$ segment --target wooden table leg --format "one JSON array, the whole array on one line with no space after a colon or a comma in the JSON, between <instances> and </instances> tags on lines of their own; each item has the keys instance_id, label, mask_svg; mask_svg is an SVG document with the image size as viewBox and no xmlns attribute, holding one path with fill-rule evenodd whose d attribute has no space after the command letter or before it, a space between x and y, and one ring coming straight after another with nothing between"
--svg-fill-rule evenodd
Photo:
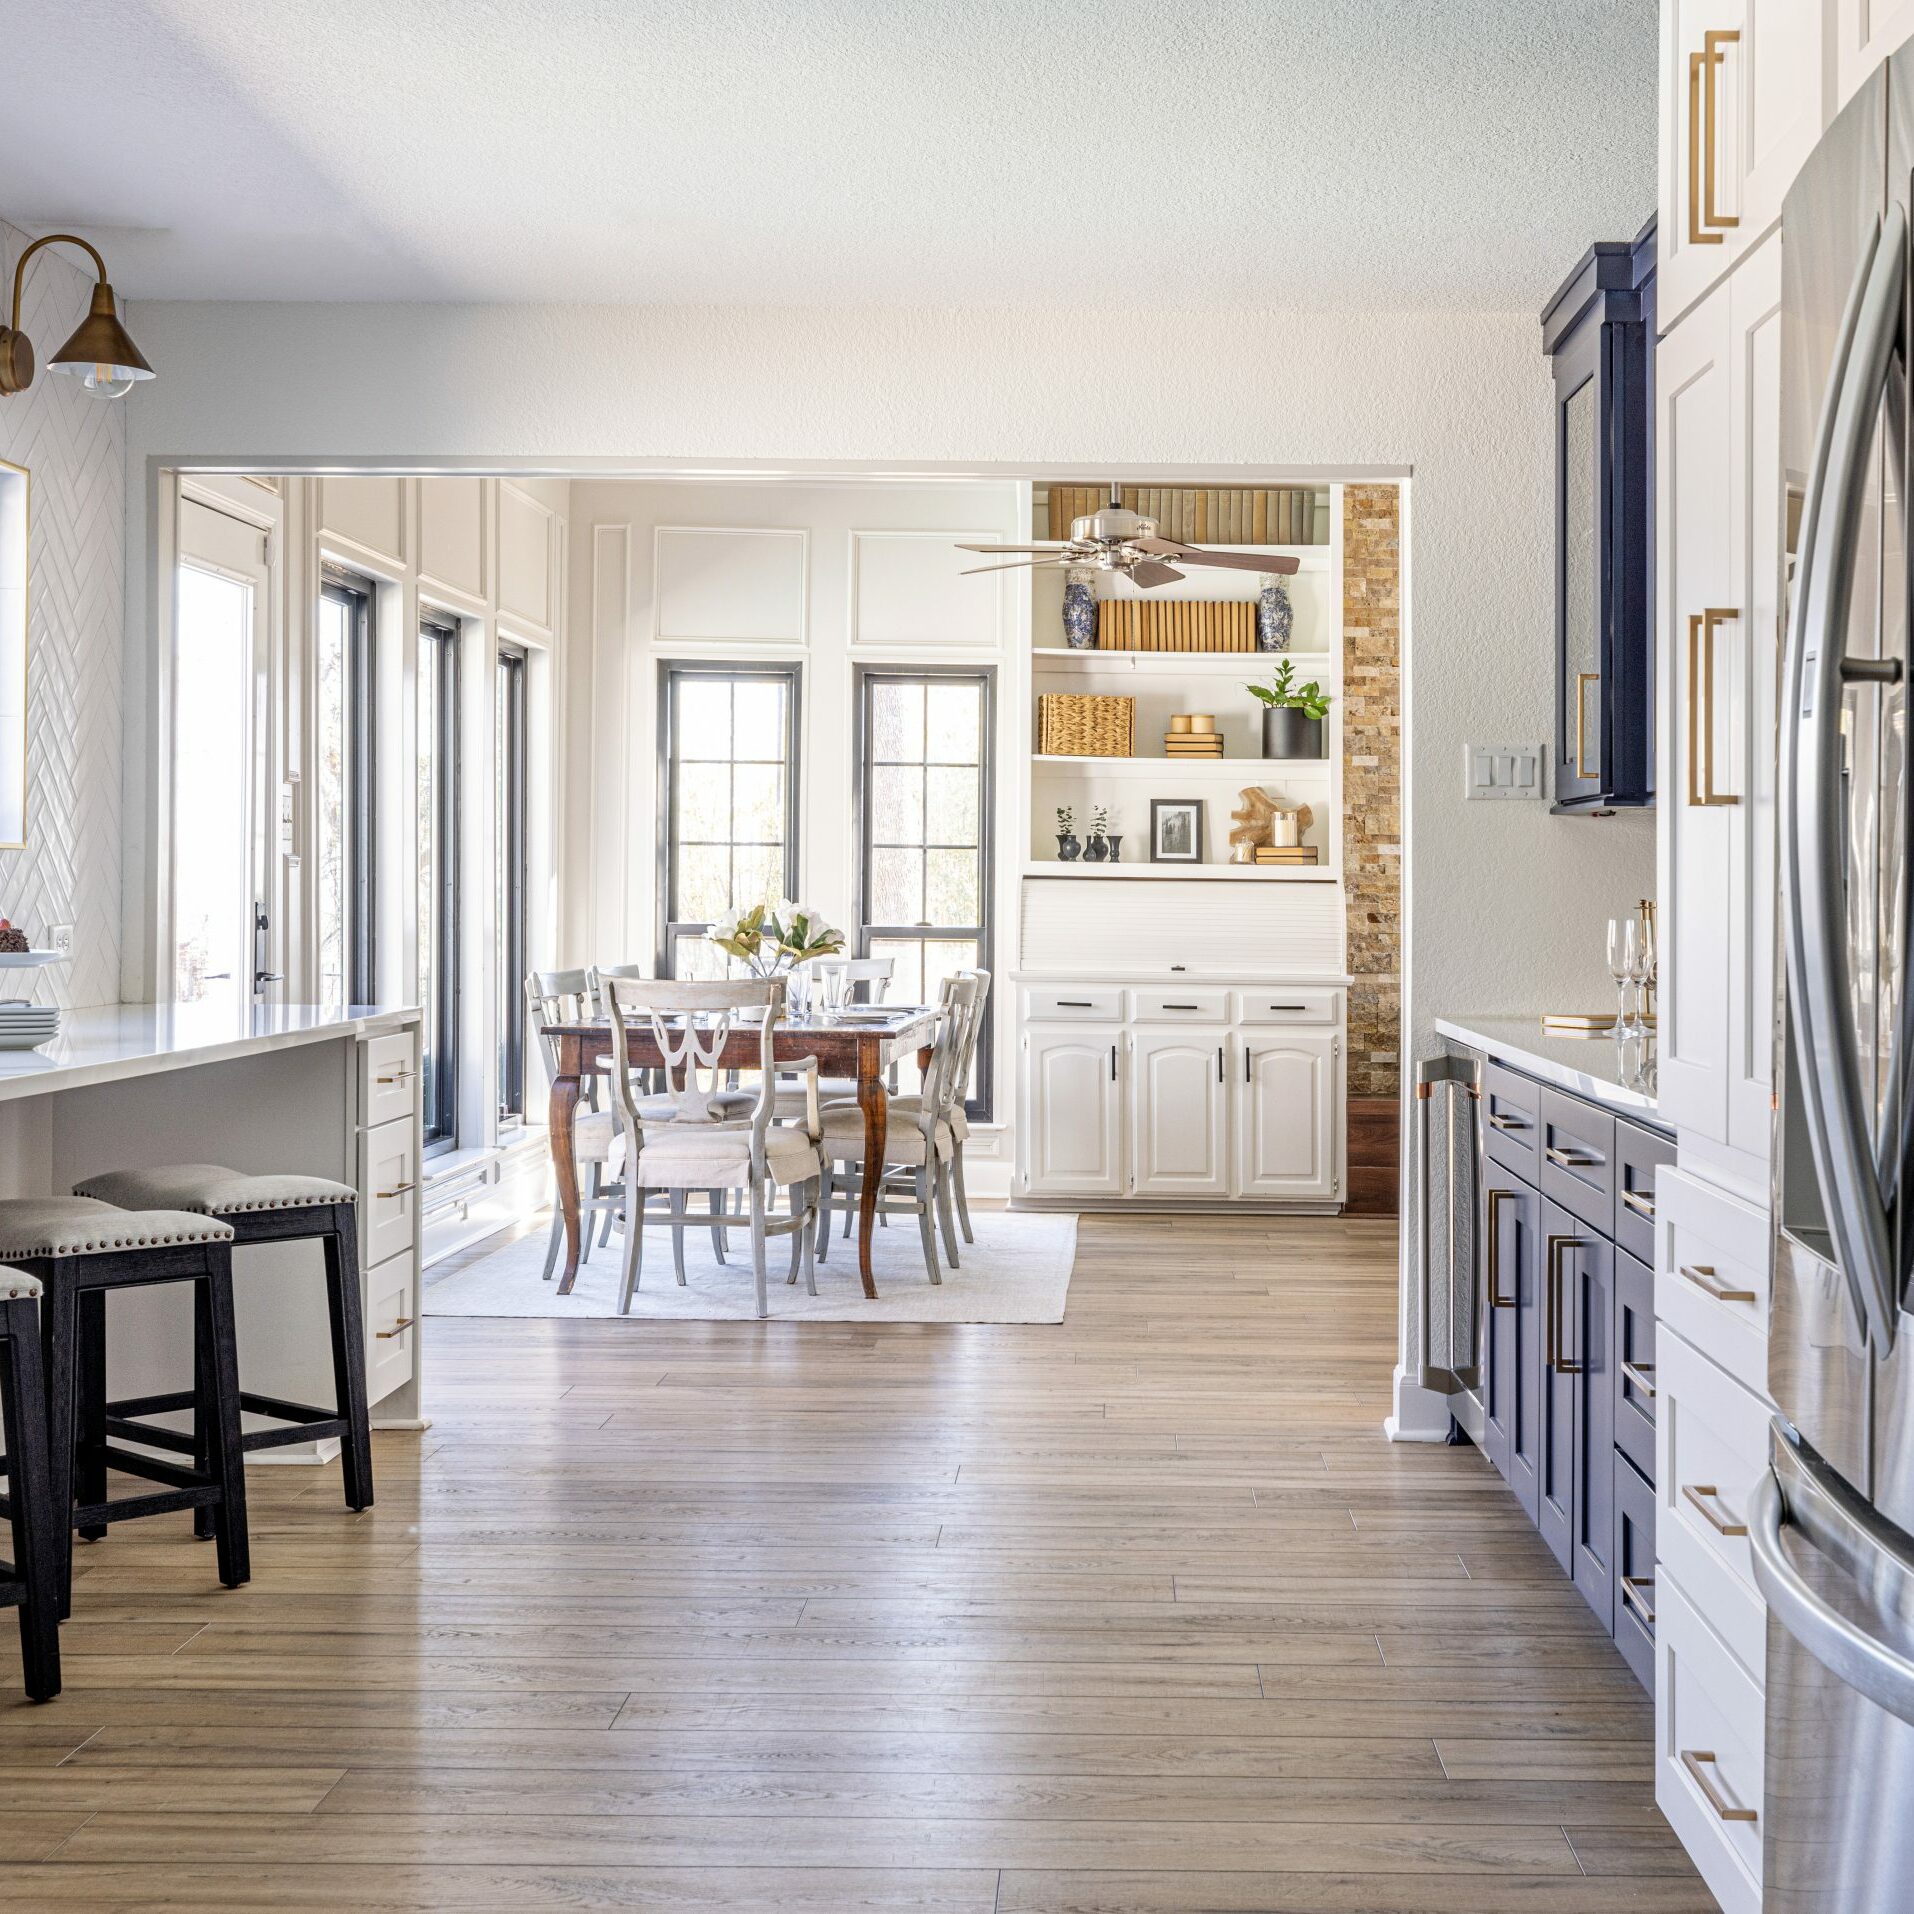
<instances>
[{"instance_id":1,"label":"wooden table leg","mask_svg":"<svg viewBox=\"0 0 1914 1914\"><path fill-rule=\"evenodd\" d=\"M548 1136L557 1186L557 1199L565 1225L566 1255L556 1293L562 1295L571 1293L579 1264L581 1244L579 1193L574 1146L574 1116L580 1097L580 1044L575 1037L558 1038L559 1071L551 1083Z\"/></svg>"},{"instance_id":2,"label":"wooden table leg","mask_svg":"<svg viewBox=\"0 0 1914 1914\"><path fill-rule=\"evenodd\" d=\"M884 1080L881 1047L875 1039L865 1038L859 1041L857 1055L858 1102L864 1116L866 1145L859 1199L859 1269L865 1297L877 1298L872 1261L876 1217L887 1148L888 1098Z\"/></svg>"}]
</instances>

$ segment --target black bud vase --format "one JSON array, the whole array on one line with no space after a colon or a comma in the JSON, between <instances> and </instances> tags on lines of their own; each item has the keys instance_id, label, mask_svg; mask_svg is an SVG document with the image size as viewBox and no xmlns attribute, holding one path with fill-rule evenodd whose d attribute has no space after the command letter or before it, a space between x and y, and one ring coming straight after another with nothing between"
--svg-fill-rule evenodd
<instances>
[{"instance_id":1,"label":"black bud vase","mask_svg":"<svg viewBox=\"0 0 1914 1914\"><path fill-rule=\"evenodd\" d=\"M1059 833L1057 839L1059 861L1074 861L1080 856L1082 847L1077 837L1073 834Z\"/></svg>"},{"instance_id":2,"label":"black bud vase","mask_svg":"<svg viewBox=\"0 0 1914 1914\"><path fill-rule=\"evenodd\" d=\"M1103 835L1092 835L1085 844L1083 852L1084 862L1103 863L1108 855L1108 841Z\"/></svg>"},{"instance_id":3,"label":"black bud vase","mask_svg":"<svg viewBox=\"0 0 1914 1914\"><path fill-rule=\"evenodd\" d=\"M1108 861L1112 864L1120 863L1120 846L1122 840L1120 834L1113 834L1107 840L1109 848L1108 855Z\"/></svg>"}]
</instances>

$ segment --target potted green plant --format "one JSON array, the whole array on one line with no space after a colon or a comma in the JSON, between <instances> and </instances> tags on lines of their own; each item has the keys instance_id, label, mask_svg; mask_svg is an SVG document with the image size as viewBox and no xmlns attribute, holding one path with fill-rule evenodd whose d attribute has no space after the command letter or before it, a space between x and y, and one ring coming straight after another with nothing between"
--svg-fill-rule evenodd
<instances>
[{"instance_id":1,"label":"potted green plant","mask_svg":"<svg viewBox=\"0 0 1914 1914\"><path fill-rule=\"evenodd\" d=\"M1250 684L1245 688L1265 706L1262 715L1262 754L1265 759L1310 759L1324 756L1323 722L1333 701L1316 680L1295 683L1293 661L1285 657L1278 665L1271 684Z\"/></svg>"}]
</instances>

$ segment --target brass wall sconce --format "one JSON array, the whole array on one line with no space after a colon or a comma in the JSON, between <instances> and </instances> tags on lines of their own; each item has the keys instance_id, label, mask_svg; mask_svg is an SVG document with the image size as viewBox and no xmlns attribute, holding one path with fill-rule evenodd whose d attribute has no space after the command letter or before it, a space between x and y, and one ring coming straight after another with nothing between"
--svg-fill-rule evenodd
<instances>
[{"instance_id":1,"label":"brass wall sconce","mask_svg":"<svg viewBox=\"0 0 1914 1914\"><path fill-rule=\"evenodd\" d=\"M155 376L117 317L115 297L100 253L88 242L72 234L50 234L33 241L21 252L14 275L10 325L0 328L0 397L22 392L32 383L36 368L32 343L20 329L23 281L29 260L42 248L59 242L79 247L91 257L98 274L88 316L49 361L50 369L79 378L86 392L105 399L124 395L135 382Z\"/></svg>"}]
</instances>

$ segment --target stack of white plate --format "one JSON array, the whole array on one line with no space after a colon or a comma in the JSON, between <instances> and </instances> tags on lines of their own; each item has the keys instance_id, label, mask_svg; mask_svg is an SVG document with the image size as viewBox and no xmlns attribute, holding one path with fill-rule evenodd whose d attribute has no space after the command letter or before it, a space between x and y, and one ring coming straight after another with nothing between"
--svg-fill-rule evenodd
<instances>
[{"instance_id":1,"label":"stack of white plate","mask_svg":"<svg viewBox=\"0 0 1914 1914\"><path fill-rule=\"evenodd\" d=\"M34 1049L56 1037L61 1026L58 1006L34 1004L18 1000L0 1002L0 1050Z\"/></svg>"}]
</instances>

